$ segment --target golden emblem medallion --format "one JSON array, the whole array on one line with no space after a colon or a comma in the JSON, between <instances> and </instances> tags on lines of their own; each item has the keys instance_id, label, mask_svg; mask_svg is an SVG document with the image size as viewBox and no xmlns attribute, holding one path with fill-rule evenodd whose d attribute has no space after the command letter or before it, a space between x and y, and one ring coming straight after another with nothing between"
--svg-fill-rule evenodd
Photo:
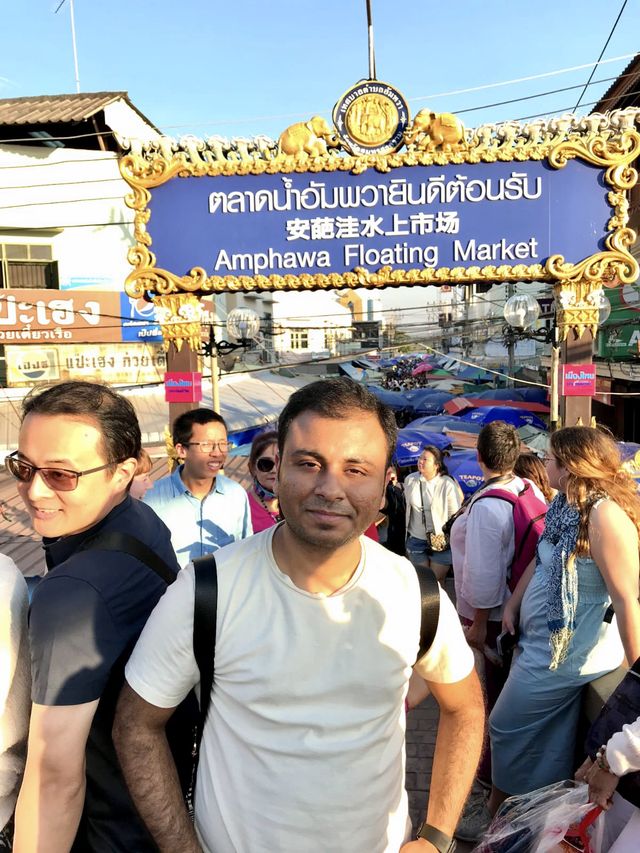
<instances>
[{"instance_id":1,"label":"golden emblem medallion","mask_svg":"<svg viewBox=\"0 0 640 853\"><path fill-rule=\"evenodd\" d=\"M409 110L406 101L396 89L381 81L368 79L354 86L346 92L334 107L333 118L336 129L345 148L353 154L380 154L395 151L403 144L405 132L409 122Z\"/></svg>"}]
</instances>

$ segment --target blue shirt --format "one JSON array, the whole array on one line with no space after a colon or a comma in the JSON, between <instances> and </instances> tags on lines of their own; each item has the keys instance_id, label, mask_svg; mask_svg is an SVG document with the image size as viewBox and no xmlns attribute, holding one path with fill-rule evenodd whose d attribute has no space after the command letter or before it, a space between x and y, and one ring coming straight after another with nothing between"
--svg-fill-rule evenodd
<instances>
[{"instance_id":1,"label":"blue shirt","mask_svg":"<svg viewBox=\"0 0 640 853\"><path fill-rule=\"evenodd\" d=\"M181 568L196 558L236 541L253 534L248 498L245 490L236 482L220 474L216 476L212 490L201 500L190 493L180 477L183 466L179 466L169 475L159 480L143 499L145 503L152 507L170 529L172 542Z\"/></svg>"}]
</instances>

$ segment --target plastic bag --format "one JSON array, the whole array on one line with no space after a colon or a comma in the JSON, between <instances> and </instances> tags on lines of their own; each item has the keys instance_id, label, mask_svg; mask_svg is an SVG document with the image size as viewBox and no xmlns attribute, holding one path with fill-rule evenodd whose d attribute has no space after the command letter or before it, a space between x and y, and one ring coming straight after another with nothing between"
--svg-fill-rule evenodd
<instances>
[{"instance_id":1,"label":"plastic bag","mask_svg":"<svg viewBox=\"0 0 640 853\"><path fill-rule=\"evenodd\" d=\"M588 801L588 788L587 784L566 780L524 795L511 797L502 804L483 839L474 849L475 853L562 853L577 851L584 853L601 853L602 820L597 820L602 810Z\"/></svg>"}]
</instances>

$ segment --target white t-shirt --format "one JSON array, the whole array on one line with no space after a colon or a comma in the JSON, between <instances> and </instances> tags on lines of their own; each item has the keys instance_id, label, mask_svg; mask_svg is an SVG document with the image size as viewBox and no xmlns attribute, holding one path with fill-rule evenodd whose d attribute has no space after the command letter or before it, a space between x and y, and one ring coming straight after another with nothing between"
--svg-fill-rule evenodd
<instances>
[{"instance_id":1,"label":"white t-shirt","mask_svg":"<svg viewBox=\"0 0 640 853\"><path fill-rule=\"evenodd\" d=\"M300 590L278 567L272 555L273 528L217 551L219 597L215 659L215 685L202 743L196 793L196 828L205 852L215 853L290 853L294 850L330 853L396 853L407 836L408 819L404 777L405 694L419 645L420 597L416 573L409 562L362 536L363 556L350 582L331 596ZM193 567L184 568L154 610L126 667L126 680L141 697L159 707L174 707L200 679L192 651L194 591ZM441 593L440 621L432 648L415 667L425 679L437 682L456 682L469 675L474 663L450 600Z\"/></svg>"}]
</instances>

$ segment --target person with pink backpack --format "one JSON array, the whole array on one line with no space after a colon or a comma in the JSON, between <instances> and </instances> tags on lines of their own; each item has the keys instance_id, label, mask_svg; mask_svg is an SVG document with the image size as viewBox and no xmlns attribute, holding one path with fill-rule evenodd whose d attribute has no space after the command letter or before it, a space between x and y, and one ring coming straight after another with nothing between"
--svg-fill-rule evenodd
<instances>
[{"instance_id":1,"label":"person with pink backpack","mask_svg":"<svg viewBox=\"0 0 640 853\"><path fill-rule=\"evenodd\" d=\"M484 663L487 709L491 711L504 685L508 671L508 660L497 662L496 643L502 631L503 609L518 581L534 557L538 539L542 532L547 505L542 493L535 484L514 474L513 470L520 453L521 441L514 427L502 421L494 421L484 426L478 436L477 451L479 464L485 480L484 485L472 495L452 525L451 537L457 609L466 631L467 642L484 655ZM478 780L490 787L491 775L490 753L487 746L478 773ZM464 817L456 834L460 839L473 840L477 833L467 825ZM470 819L472 823L476 816L472 812Z\"/></svg>"}]
</instances>

